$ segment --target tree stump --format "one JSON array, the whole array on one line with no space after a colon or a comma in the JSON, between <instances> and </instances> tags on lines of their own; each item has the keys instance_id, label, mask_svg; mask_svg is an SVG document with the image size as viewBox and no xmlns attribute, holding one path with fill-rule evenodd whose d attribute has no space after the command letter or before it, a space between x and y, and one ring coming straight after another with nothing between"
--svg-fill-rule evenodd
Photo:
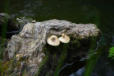
<instances>
[{"instance_id":1,"label":"tree stump","mask_svg":"<svg viewBox=\"0 0 114 76\"><path fill-rule=\"evenodd\" d=\"M73 71L71 70L67 71L65 75L64 71L65 69L63 68L70 69L68 67L72 66L72 68L74 68L75 72L79 67L79 65L84 65L78 61L82 60L81 59L86 57L88 52L88 48L90 47L90 41L92 37L98 37L100 32L100 31L96 26L95 24L79 24L73 23L69 21L63 20L51 19L53 20L48 20L40 22L33 22L25 24L22 30L19 34L15 35L12 36L10 42L9 40L4 56L5 54L4 58L8 63L8 68L5 70L4 75L13 76L68 76L70 71ZM59 39L63 33L70 37L70 41L69 43L65 43L59 42L61 43L57 46L52 46L47 43L47 39L51 36L54 35L58 37ZM77 64L73 67L72 64ZM7 54L7 58L6 60L6 56Z\"/></svg>"}]
</instances>

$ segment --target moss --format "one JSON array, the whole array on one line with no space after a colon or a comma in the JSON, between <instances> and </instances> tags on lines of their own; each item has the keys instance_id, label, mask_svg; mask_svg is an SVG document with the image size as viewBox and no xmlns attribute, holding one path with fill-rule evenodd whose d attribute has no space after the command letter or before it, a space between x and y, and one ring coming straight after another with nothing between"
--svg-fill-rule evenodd
<instances>
[{"instance_id":1,"label":"moss","mask_svg":"<svg viewBox=\"0 0 114 76\"><path fill-rule=\"evenodd\" d=\"M13 60L9 60L11 61L4 61L6 62L0 61L0 76L8 75L7 74L8 72L9 74L12 68L10 66L13 62Z\"/></svg>"}]
</instances>

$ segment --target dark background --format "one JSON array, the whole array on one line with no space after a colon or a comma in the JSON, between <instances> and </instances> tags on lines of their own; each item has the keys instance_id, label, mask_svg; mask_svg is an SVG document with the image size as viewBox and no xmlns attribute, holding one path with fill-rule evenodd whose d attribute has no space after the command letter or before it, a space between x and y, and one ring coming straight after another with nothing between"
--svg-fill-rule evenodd
<instances>
[{"instance_id":1,"label":"dark background","mask_svg":"<svg viewBox=\"0 0 114 76\"><path fill-rule=\"evenodd\" d=\"M38 21L41 21L51 19L63 19L71 21L77 23L92 23L96 24L99 29L101 30L102 34L102 41L103 45L110 46L108 47L114 46L114 1L112 0L0 0L0 13L4 12L9 14L12 18L16 19L17 17L21 17L26 16L24 17L32 18ZM97 73L91 76L114 76L114 66L108 58L108 52L103 52L103 53L100 59L99 60L98 64L96 66L95 71ZM108 48L104 50L104 51L108 51Z\"/></svg>"}]
</instances>

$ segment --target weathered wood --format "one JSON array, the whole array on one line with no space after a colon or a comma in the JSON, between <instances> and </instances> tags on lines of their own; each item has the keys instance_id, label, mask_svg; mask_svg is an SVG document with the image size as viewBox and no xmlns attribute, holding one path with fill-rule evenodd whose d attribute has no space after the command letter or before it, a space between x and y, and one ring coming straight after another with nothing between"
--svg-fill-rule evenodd
<instances>
[{"instance_id":1,"label":"weathered wood","mask_svg":"<svg viewBox=\"0 0 114 76\"><path fill-rule=\"evenodd\" d=\"M10 75L13 74L16 76L21 75L26 69L26 72L24 76L34 76L38 71L40 67L40 65L45 57L46 56L44 51L49 51L50 47L52 48L54 52L56 50L54 50L56 47L50 46L48 45L47 47L47 42L46 42L48 37L52 35L56 35L56 36L60 37L62 33L64 33L68 35L71 39L71 42L80 39L78 40L82 40L91 37L95 36L94 37L98 36L100 31L99 30L96 26L95 24L78 24L70 22L71 21L62 20L52 19L54 20L50 20L39 22L29 23L25 25L20 33L16 35L13 35L11 39L8 43L8 45L6 51L8 52L8 56L9 60L15 60L15 64L18 64L19 62L19 66L17 66L13 67L12 72ZM55 57L58 58L57 60L59 60L59 58L60 57ZM57 46L58 49L60 47L58 46ZM67 44L71 44L73 43L69 43ZM42 74L42 76L46 76L44 75ZM52 65L54 65L53 62ZM52 72L54 71L49 71ZM72 39L73 37L73 41ZM61 45L60 46L61 48ZM11 67L11 64L10 65ZM51 75L49 74L51 76L52 74Z\"/></svg>"}]
</instances>

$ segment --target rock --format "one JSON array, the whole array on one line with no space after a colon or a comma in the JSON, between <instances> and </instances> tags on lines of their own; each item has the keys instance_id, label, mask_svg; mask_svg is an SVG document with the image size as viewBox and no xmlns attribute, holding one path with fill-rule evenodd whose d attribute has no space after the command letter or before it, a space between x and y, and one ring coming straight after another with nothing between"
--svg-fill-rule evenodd
<instances>
[{"instance_id":1,"label":"rock","mask_svg":"<svg viewBox=\"0 0 114 76\"><path fill-rule=\"evenodd\" d=\"M88 50L90 43L90 39L88 38L94 37L98 37L100 32L100 31L96 26L95 24L78 24L70 22L71 21L52 19L54 20L49 20L40 22L28 23L24 26L22 30L19 34L15 35L12 36L10 41L8 43L6 50L9 60L9 61L13 60L11 64L9 66L8 70L6 70L6 74L10 75L15 73L15 76L17 76L20 74L25 74L28 76L35 76L33 75L42 76L47 76L45 75L51 76L55 76L53 75L58 74L61 72L57 70L59 70L63 67L62 66L68 63L75 63L81 59L83 57L87 56ZM59 37L64 33L69 36L71 41L68 43L60 43L60 45L58 46L51 46L47 44L47 38L52 35L57 35L55 36ZM20 58L19 55L17 60L16 58L17 54L22 56ZM14 63L15 63L13 66L11 65ZM24 66L20 65L23 64ZM66 76L68 75L63 75Z\"/></svg>"}]
</instances>

